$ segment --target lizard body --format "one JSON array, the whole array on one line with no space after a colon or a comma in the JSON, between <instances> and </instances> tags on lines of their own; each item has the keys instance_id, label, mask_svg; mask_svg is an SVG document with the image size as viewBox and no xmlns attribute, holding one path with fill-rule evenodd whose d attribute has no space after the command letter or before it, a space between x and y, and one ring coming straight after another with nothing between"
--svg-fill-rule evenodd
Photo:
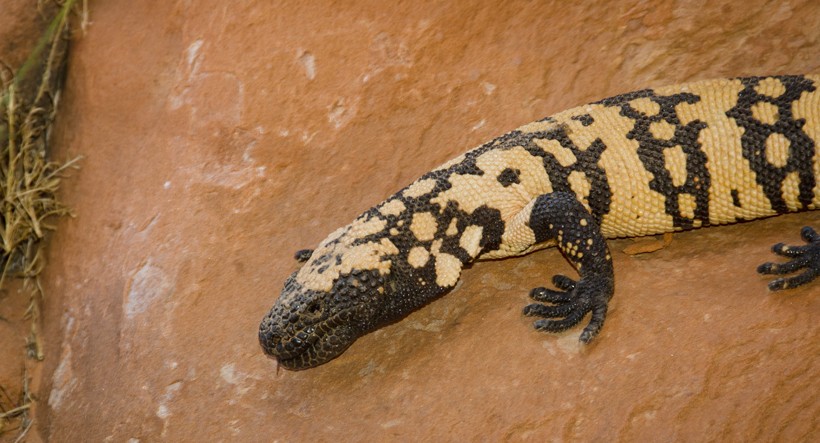
<instances>
[{"instance_id":1,"label":"lizard body","mask_svg":"<svg viewBox=\"0 0 820 443\"><path fill-rule=\"evenodd\" d=\"M305 264L288 278L281 295L260 325L259 338L264 351L288 369L303 369L322 364L342 353L360 336L398 320L456 286L462 269L475 260L516 256L546 247L557 246L581 276L577 281L560 275L552 279L557 289L534 288L530 295L538 302L525 307L524 315L543 317L534 323L536 329L556 332L571 328L591 312L590 322L579 338L587 344L601 329L614 288L614 271L605 238L642 236L730 223L820 207L820 75L806 75L713 80L632 92L574 108L528 124L484 144L440 166L328 236L315 250L301 250L296 257ZM768 285L773 290L797 286L820 276L820 236L808 227L801 232L807 246L776 245L773 251L793 260L784 264L766 263L757 270L762 273L781 274L806 269L798 276L778 278Z\"/></svg>"}]
</instances>

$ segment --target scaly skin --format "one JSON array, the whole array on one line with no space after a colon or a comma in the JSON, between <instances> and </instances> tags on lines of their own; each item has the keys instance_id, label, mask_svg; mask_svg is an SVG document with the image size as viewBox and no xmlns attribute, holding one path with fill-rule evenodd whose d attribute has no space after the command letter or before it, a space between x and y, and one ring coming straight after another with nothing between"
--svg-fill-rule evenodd
<instances>
[{"instance_id":1,"label":"scaly skin","mask_svg":"<svg viewBox=\"0 0 820 443\"><path fill-rule=\"evenodd\" d=\"M338 356L360 336L400 319L455 287L463 267L475 260L519 255L556 245L579 273L578 281L559 275L552 280L558 289L535 288L530 295L537 302L526 307L523 314L540 317L534 328L553 332L566 330L592 315L579 340L587 344L601 330L614 289L614 273L605 238L642 236L735 222L820 207L820 108L819 75L714 80L633 92L575 108L526 125L482 145L437 168L330 235L314 250L300 250L296 257L304 266L287 279L282 294L260 325L259 338L264 350L287 369L304 369L320 365ZM803 229L804 246L775 246L774 252L792 259L788 264L763 264L758 272L770 274L803 273L772 281L770 289L779 290L810 282L820 274L820 236L808 227Z\"/></svg>"}]
</instances>

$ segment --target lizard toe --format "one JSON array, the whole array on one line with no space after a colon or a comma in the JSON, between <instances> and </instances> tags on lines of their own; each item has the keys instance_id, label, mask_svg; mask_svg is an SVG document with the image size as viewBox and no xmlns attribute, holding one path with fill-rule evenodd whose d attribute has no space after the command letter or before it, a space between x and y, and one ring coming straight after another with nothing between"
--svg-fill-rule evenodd
<instances>
[{"instance_id":1,"label":"lizard toe","mask_svg":"<svg viewBox=\"0 0 820 443\"><path fill-rule=\"evenodd\" d=\"M770 290L775 291L797 287L815 280L820 274L820 235L812 228L808 226L801 229L801 236L807 245L791 246L780 243L773 246L772 251L777 254L791 259L783 263L766 262L757 268L757 272L761 274L776 275L791 274L795 272L802 271L796 275L778 278L767 284Z\"/></svg>"}]
</instances>

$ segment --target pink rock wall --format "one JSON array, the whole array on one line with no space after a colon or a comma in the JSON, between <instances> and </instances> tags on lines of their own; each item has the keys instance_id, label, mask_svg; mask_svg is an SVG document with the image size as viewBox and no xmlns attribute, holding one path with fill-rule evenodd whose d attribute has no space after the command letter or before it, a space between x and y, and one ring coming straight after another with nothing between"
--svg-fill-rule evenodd
<instances>
[{"instance_id":1,"label":"pink rock wall","mask_svg":"<svg viewBox=\"0 0 820 443\"><path fill-rule=\"evenodd\" d=\"M820 7L813 1L657 2L401 2L140 2L109 0L90 3L92 25L74 43L56 138L59 157L86 156L63 193L77 217L62 221L51 245L47 272L47 356L38 411L40 434L52 441L140 441L533 440L811 440L820 437L818 392L820 376L820 299L816 285L785 295L769 295L754 266L771 258L767 248L779 241L797 241L800 226L818 221L818 213L792 215L750 224L680 234L669 248L643 258L615 252L617 291L607 325L596 343L584 352L576 348L578 330L556 336L535 332L520 314L529 289L570 268L555 249L517 259L482 263L463 273L463 286L401 322L363 338L337 360L305 373L281 371L261 353L256 336L258 323L277 297L285 277L297 267L292 252L316 245L327 234L442 161L518 125L584 102L639 88L721 76L811 72L820 70ZM612 243L617 252L631 241Z\"/></svg>"}]
</instances>

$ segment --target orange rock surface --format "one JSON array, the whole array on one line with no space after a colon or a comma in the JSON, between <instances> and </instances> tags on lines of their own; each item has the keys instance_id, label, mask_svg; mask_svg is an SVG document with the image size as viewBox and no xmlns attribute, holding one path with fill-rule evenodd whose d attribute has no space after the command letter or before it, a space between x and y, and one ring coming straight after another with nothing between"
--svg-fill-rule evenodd
<instances>
[{"instance_id":1,"label":"orange rock surface","mask_svg":"<svg viewBox=\"0 0 820 443\"><path fill-rule=\"evenodd\" d=\"M521 314L529 289L570 268L554 248L516 259L479 263L464 273L460 288L396 324L364 337L332 363L304 372L279 371L257 343L258 323L276 299L286 276L297 268L292 252L314 246L326 235L436 165L518 125L585 102L644 87L726 76L820 71L820 6L813 1L657 2L401 2L142 2L110 0L90 3L90 27L75 36L54 144L58 158L85 155L81 170L65 183L63 196L77 216L60 222L50 247L46 273L46 353L37 416L40 435L51 441L350 441L407 440L529 441L820 440L820 291L817 284L785 294L767 294L766 279L754 273L757 264L774 259L768 248L778 241L799 242L799 227L820 220L817 212L679 234L668 248L635 258L620 252L631 240L613 241L617 288L606 326L595 344L582 351L576 344L580 328L558 336L536 332Z\"/></svg>"}]
</instances>

